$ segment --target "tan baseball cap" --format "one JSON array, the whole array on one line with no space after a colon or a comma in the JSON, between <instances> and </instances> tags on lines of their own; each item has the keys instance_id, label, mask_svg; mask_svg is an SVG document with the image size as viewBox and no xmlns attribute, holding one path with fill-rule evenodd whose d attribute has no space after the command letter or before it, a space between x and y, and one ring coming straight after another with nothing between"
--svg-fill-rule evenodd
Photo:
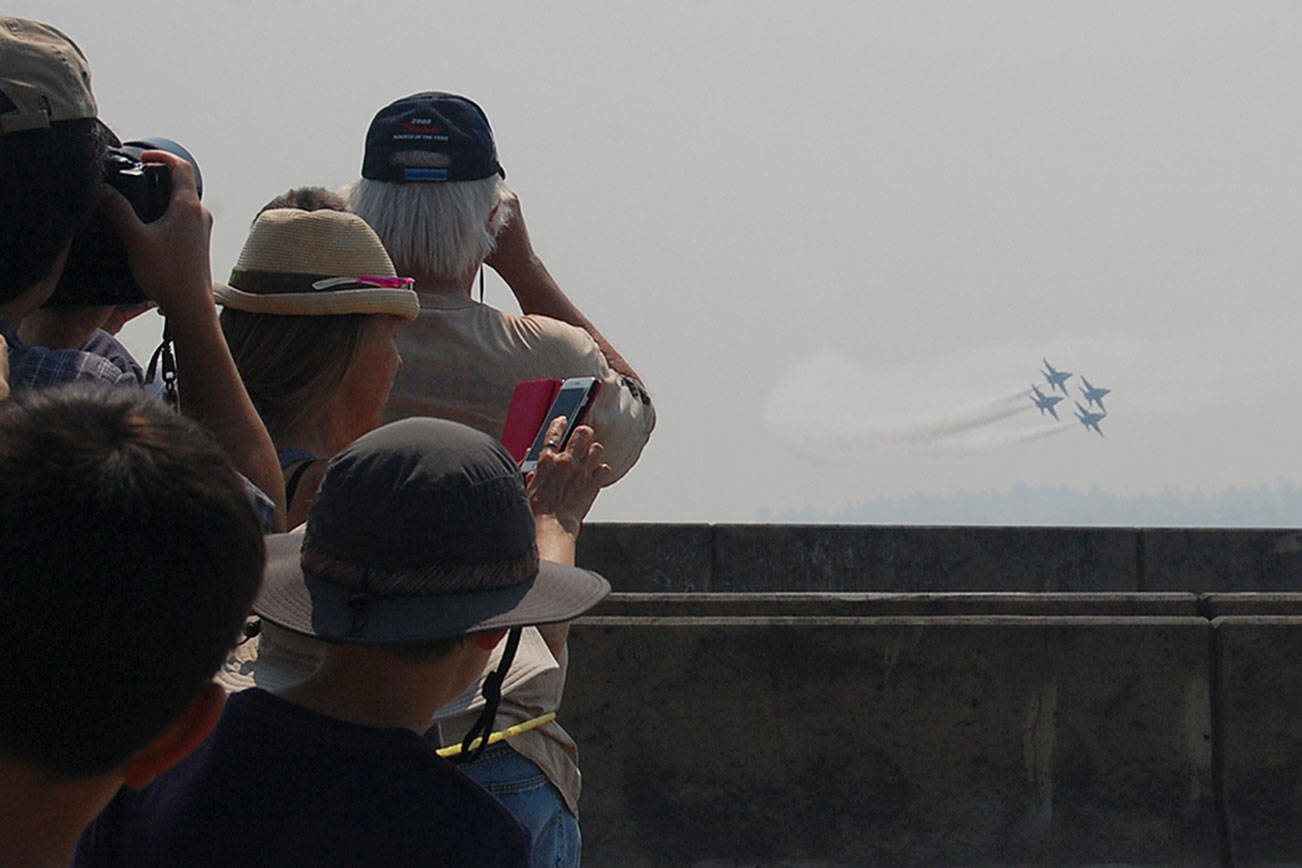
<instances>
[{"instance_id":1,"label":"tan baseball cap","mask_svg":"<svg viewBox=\"0 0 1302 868\"><path fill-rule=\"evenodd\" d=\"M85 56L73 41L56 28L39 22L0 15L0 100L0 135L49 127L52 122L97 118L97 106L91 90L89 65Z\"/></svg>"}]
</instances>

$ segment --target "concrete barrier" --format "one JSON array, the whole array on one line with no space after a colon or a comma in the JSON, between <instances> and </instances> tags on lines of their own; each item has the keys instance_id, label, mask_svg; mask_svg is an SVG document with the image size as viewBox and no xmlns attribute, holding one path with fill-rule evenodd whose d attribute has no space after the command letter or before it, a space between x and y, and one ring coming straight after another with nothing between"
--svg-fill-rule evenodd
<instances>
[{"instance_id":1,"label":"concrete barrier","mask_svg":"<svg viewBox=\"0 0 1302 868\"><path fill-rule=\"evenodd\" d=\"M1302 591L1302 531L1274 529L1155 529L1142 532L1143 560L1142 590L1187 590L1200 592L1271 591Z\"/></svg>"},{"instance_id":2,"label":"concrete barrier","mask_svg":"<svg viewBox=\"0 0 1302 868\"><path fill-rule=\"evenodd\" d=\"M1290 592L1234 592L1201 594L1199 602L1201 613L1210 618L1233 615L1302 615L1302 593Z\"/></svg>"},{"instance_id":3,"label":"concrete barrier","mask_svg":"<svg viewBox=\"0 0 1302 868\"><path fill-rule=\"evenodd\" d=\"M1052 616L1179 616L1192 617L1202 614L1202 603L1196 594L1171 592L1137 593L1031 593L1009 592L933 593L840 592L702 593L647 594L614 592L589 612L589 616L760 617L834 617L975 616L998 615L1039 617ZM1302 595L1298 595L1298 605L1302 607Z\"/></svg>"},{"instance_id":4,"label":"concrete barrier","mask_svg":"<svg viewBox=\"0 0 1302 868\"><path fill-rule=\"evenodd\" d=\"M1210 625L1204 618L1180 616L1027 616L943 617L777 616L675 617L673 604L661 599L659 617L597 616L576 621L571 634L571 666L563 719L582 747L585 861L594 865L920 865L1145 863L1195 865L1221 864L1213 788L1209 689Z\"/></svg>"},{"instance_id":5,"label":"concrete barrier","mask_svg":"<svg viewBox=\"0 0 1302 868\"><path fill-rule=\"evenodd\" d=\"M579 562L605 573L618 591L573 628L571 675L562 716L582 747L585 854L593 865L960 865L1055 864L1302 865L1302 532L1284 530L870 527L699 525L592 525L580 541Z\"/></svg>"},{"instance_id":6,"label":"concrete barrier","mask_svg":"<svg viewBox=\"0 0 1302 868\"><path fill-rule=\"evenodd\" d=\"M1080 591L1139 590L1135 579L1138 532L1125 530L1087 531L1057 528L936 528L721 525L715 526L715 567L710 589L717 591L805 590L810 591Z\"/></svg>"},{"instance_id":7,"label":"concrete barrier","mask_svg":"<svg viewBox=\"0 0 1302 868\"><path fill-rule=\"evenodd\" d=\"M1302 591L1302 533L1290 530L832 526L810 525L730 525L596 524L586 527L579 544L579 562L608 576L619 591L642 592L890 591L897 592L995 591L1049 592L1166 591L1189 592Z\"/></svg>"},{"instance_id":8,"label":"concrete barrier","mask_svg":"<svg viewBox=\"0 0 1302 868\"><path fill-rule=\"evenodd\" d=\"M1216 637L1219 751L1236 861L1238 866L1302 864L1302 616L1222 616L1213 621Z\"/></svg>"}]
</instances>

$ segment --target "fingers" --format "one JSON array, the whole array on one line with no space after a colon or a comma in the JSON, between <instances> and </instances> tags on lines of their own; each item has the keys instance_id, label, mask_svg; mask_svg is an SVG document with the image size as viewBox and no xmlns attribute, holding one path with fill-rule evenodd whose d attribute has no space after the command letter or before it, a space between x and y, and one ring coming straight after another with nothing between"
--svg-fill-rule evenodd
<instances>
[{"instance_id":1,"label":"fingers","mask_svg":"<svg viewBox=\"0 0 1302 868\"><path fill-rule=\"evenodd\" d=\"M579 425L574 429L566 448L566 452L568 452L577 459L581 458L585 456L592 438L593 431L589 426L583 425Z\"/></svg>"},{"instance_id":2,"label":"fingers","mask_svg":"<svg viewBox=\"0 0 1302 868\"><path fill-rule=\"evenodd\" d=\"M158 150L143 151L142 158L146 163L163 164L168 167L172 191L164 218L177 212L176 204L184 202L192 206L199 206L199 199L195 184L194 170L189 162L169 152ZM140 236L145 225L136 214L130 202L108 183L102 185L100 208L113 227L126 239ZM206 224L211 229L212 216L204 209Z\"/></svg>"},{"instance_id":3,"label":"fingers","mask_svg":"<svg viewBox=\"0 0 1302 868\"><path fill-rule=\"evenodd\" d=\"M548 425L545 441L544 449L549 449L558 450L560 441L564 435L565 429L567 424L567 420L565 416L557 416Z\"/></svg>"},{"instance_id":4,"label":"fingers","mask_svg":"<svg viewBox=\"0 0 1302 868\"><path fill-rule=\"evenodd\" d=\"M608 464L603 463L604 446L595 439L595 432L590 426L580 425L575 428L563 452L559 447L560 438L565 434L566 417L557 417L548 427L543 449L539 458L538 468L549 479L558 478L555 474L564 473L575 479L583 479L600 487L614 473ZM526 484L531 483L536 474L530 474L526 479Z\"/></svg>"},{"instance_id":5,"label":"fingers","mask_svg":"<svg viewBox=\"0 0 1302 868\"><path fill-rule=\"evenodd\" d=\"M546 432L542 449L539 455L539 461L552 459L560 453L560 441L564 437L567 421L565 416L558 416L549 423Z\"/></svg>"},{"instance_id":6,"label":"fingers","mask_svg":"<svg viewBox=\"0 0 1302 868\"><path fill-rule=\"evenodd\" d=\"M142 153L141 159L147 163L160 163L168 166L171 178L172 192L172 201L176 201L182 197L198 199L193 167L188 161L170 152L159 150L149 150Z\"/></svg>"},{"instance_id":7,"label":"fingers","mask_svg":"<svg viewBox=\"0 0 1302 868\"><path fill-rule=\"evenodd\" d=\"M518 195L512 190L507 190L499 195L498 207L504 209L506 220L510 222L520 215L520 205Z\"/></svg>"},{"instance_id":8,"label":"fingers","mask_svg":"<svg viewBox=\"0 0 1302 868\"><path fill-rule=\"evenodd\" d=\"M599 461L601 451L604 447L594 441L594 433L591 427L579 424L572 432L563 450L559 444L564 437L567 423L566 417L558 416L549 424L540 458L550 455L554 458L566 457L571 460L589 461L589 454L594 447L597 451L595 459Z\"/></svg>"},{"instance_id":9,"label":"fingers","mask_svg":"<svg viewBox=\"0 0 1302 868\"><path fill-rule=\"evenodd\" d=\"M593 479L606 479L611 473L610 467L602 462L604 447L601 443L595 440L595 434L589 426L580 426L572 437L570 444L574 459L582 474Z\"/></svg>"}]
</instances>

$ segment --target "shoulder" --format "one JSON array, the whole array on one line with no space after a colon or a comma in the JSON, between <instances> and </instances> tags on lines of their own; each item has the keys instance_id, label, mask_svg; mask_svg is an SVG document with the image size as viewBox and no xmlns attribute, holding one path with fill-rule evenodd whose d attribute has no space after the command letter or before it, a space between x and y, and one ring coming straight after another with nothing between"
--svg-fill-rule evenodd
<instances>
[{"instance_id":1,"label":"shoulder","mask_svg":"<svg viewBox=\"0 0 1302 868\"><path fill-rule=\"evenodd\" d=\"M15 392L30 388L39 388L65 382L84 380L104 382L117 385L141 385L141 381L133 372L125 371L103 356L78 350L53 350L41 347L24 347L10 354L10 387Z\"/></svg>"},{"instance_id":2,"label":"shoulder","mask_svg":"<svg viewBox=\"0 0 1302 868\"><path fill-rule=\"evenodd\" d=\"M583 360L594 375L601 375L608 366L598 344L584 328L536 313L513 317L517 329L529 336L530 342L537 350L577 360Z\"/></svg>"},{"instance_id":3,"label":"shoulder","mask_svg":"<svg viewBox=\"0 0 1302 868\"><path fill-rule=\"evenodd\" d=\"M566 340L585 345L590 343L595 346L596 342L586 330L578 326L541 314L526 314L515 317L527 327L541 334L560 340Z\"/></svg>"},{"instance_id":4,"label":"shoulder","mask_svg":"<svg viewBox=\"0 0 1302 868\"><path fill-rule=\"evenodd\" d=\"M102 357L124 372L130 375L140 382L144 382L144 374L142 368L126 347L116 337L101 329L96 329L81 348L84 352Z\"/></svg>"}]
</instances>

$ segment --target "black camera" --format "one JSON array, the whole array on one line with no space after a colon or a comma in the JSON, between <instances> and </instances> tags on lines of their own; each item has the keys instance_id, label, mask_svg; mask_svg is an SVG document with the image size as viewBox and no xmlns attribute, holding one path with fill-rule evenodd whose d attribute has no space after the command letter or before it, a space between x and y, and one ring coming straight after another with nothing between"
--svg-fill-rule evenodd
<instances>
[{"instance_id":1,"label":"black camera","mask_svg":"<svg viewBox=\"0 0 1302 868\"><path fill-rule=\"evenodd\" d=\"M44 307L108 305L121 306L137 306L151 303L132 276L126 250L116 231L98 211L74 239L60 282ZM127 199L142 222L154 222L166 212L172 193L170 173L166 166L145 164L140 158L145 150L164 150L186 159L194 168L197 191L202 195L202 180L196 160L183 146L163 137L129 142L119 147L110 147L104 161L104 179Z\"/></svg>"}]
</instances>

